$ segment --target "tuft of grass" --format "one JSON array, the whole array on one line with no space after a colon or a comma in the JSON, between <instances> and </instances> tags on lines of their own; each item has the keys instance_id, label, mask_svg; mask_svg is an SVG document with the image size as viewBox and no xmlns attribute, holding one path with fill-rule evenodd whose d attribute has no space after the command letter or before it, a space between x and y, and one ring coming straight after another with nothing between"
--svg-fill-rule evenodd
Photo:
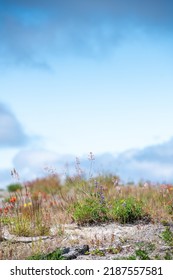
<instances>
[{"instance_id":1,"label":"tuft of grass","mask_svg":"<svg viewBox=\"0 0 173 280\"><path fill-rule=\"evenodd\" d=\"M36 236L46 236L50 234L50 227L49 227L44 224L42 224L41 218L36 218L34 221L29 219L25 217L21 217L20 219L16 219L14 223L11 225L10 229L11 233L16 235L19 236L29 237Z\"/></svg>"}]
</instances>

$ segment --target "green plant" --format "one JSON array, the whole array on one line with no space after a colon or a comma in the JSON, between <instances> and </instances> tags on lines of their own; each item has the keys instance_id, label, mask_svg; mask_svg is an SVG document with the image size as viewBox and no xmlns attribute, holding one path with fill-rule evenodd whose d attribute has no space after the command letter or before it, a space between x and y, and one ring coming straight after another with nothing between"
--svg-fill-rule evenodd
<instances>
[{"instance_id":1,"label":"green plant","mask_svg":"<svg viewBox=\"0 0 173 280\"><path fill-rule=\"evenodd\" d=\"M173 260L173 255L168 252L166 252L164 258L166 260Z\"/></svg>"},{"instance_id":2,"label":"green plant","mask_svg":"<svg viewBox=\"0 0 173 280\"><path fill-rule=\"evenodd\" d=\"M164 256L162 258L160 255L156 255L154 256L154 260L164 260L162 259L167 260L173 260L173 254L169 253L171 252L166 252Z\"/></svg>"},{"instance_id":3,"label":"green plant","mask_svg":"<svg viewBox=\"0 0 173 280\"><path fill-rule=\"evenodd\" d=\"M141 249L136 249L138 250L135 250L136 257L141 260L149 260L150 259L147 252L146 251Z\"/></svg>"},{"instance_id":4,"label":"green plant","mask_svg":"<svg viewBox=\"0 0 173 280\"><path fill-rule=\"evenodd\" d=\"M136 260L137 259L135 255L128 255L130 256L119 258L115 258L112 260Z\"/></svg>"},{"instance_id":5,"label":"green plant","mask_svg":"<svg viewBox=\"0 0 173 280\"><path fill-rule=\"evenodd\" d=\"M136 198L132 197L127 197L129 198L120 199L116 199L113 204L112 211L113 218L119 222L124 224L125 223L132 223L141 218L144 217L144 213L142 207L142 202L138 201Z\"/></svg>"},{"instance_id":6,"label":"green plant","mask_svg":"<svg viewBox=\"0 0 173 280\"><path fill-rule=\"evenodd\" d=\"M125 260L136 260L136 258L137 260L136 255L131 255L126 258L122 258Z\"/></svg>"},{"instance_id":7,"label":"green plant","mask_svg":"<svg viewBox=\"0 0 173 280\"><path fill-rule=\"evenodd\" d=\"M162 220L161 223L163 226L168 226L169 224L169 222L165 220Z\"/></svg>"},{"instance_id":8,"label":"green plant","mask_svg":"<svg viewBox=\"0 0 173 280\"><path fill-rule=\"evenodd\" d=\"M154 244L150 242L146 242L140 241L142 242L137 242L135 243L139 249L146 250L148 252L152 252L155 248L155 244Z\"/></svg>"},{"instance_id":9,"label":"green plant","mask_svg":"<svg viewBox=\"0 0 173 280\"><path fill-rule=\"evenodd\" d=\"M172 215L173 213L173 202L170 203L172 204L167 205L166 209L168 212L168 214Z\"/></svg>"},{"instance_id":10,"label":"green plant","mask_svg":"<svg viewBox=\"0 0 173 280\"><path fill-rule=\"evenodd\" d=\"M10 192L15 192L19 190L22 190L22 188L21 184L17 183L15 184L11 184L7 186L7 190Z\"/></svg>"},{"instance_id":11,"label":"green plant","mask_svg":"<svg viewBox=\"0 0 173 280\"><path fill-rule=\"evenodd\" d=\"M96 249L92 251L89 253L92 255L102 256L105 256L105 252L104 251L99 249Z\"/></svg>"},{"instance_id":12,"label":"green plant","mask_svg":"<svg viewBox=\"0 0 173 280\"><path fill-rule=\"evenodd\" d=\"M57 249L57 250L48 254L38 254L28 257L27 260L64 260L63 256L62 255L62 251L59 249Z\"/></svg>"},{"instance_id":13,"label":"green plant","mask_svg":"<svg viewBox=\"0 0 173 280\"><path fill-rule=\"evenodd\" d=\"M81 225L88 224L103 222L105 222L109 220L108 213L108 209L106 205L101 203L100 203L99 199L95 198L85 198L85 199L81 201L74 204L73 207L73 214L72 216L75 221L76 222Z\"/></svg>"},{"instance_id":14,"label":"green plant","mask_svg":"<svg viewBox=\"0 0 173 280\"><path fill-rule=\"evenodd\" d=\"M122 251L122 247L121 246L113 247L112 246L108 248L107 251L108 253L113 254L117 254L121 252Z\"/></svg>"},{"instance_id":15,"label":"green plant","mask_svg":"<svg viewBox=\"0 0 173 280\"><path fill-rule=\"evenodd\" d=\"M14 222L14 218L9 216L0 216L0 223L2 223L4 225L8 225Z\"/></svg>"},{"instance_id":16,"label":"green plant","mask_svg":"<svg viewBox=\"0 0 173 280\"><path fill-rule=\"evenodd\" d=\"M36 211L32 217L28 216L26 216L23 214L22 213L18 215L15 219L15 221L12 225L11 228L11 232L16 235L19 236L26 236L24 237L33 236L38 236L49 235L50 233L50 227L43 222L41 213L38 213Z\"/></svg>"},{"instance_id":17,"label":"green plant","mask_svg":"<svg viewBox=\"0 0 173 280\"><path fill-rule=\"evenodd\" d=\"M162 232L161 237L165 242L167 245L172 246L173 246L173 232L169 229L171 228L167 226L165 230Z\"/></svg>"}]
</instances>

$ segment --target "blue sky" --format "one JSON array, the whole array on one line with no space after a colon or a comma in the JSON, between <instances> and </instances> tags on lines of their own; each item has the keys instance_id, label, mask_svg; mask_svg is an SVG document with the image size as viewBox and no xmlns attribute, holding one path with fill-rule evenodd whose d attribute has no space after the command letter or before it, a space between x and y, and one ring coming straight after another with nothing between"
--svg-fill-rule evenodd
<instances>
[{"instance_id":1,"label":"blue sky","mask_svg":"<svg viewBox=\"0 0 173 280\"><path fill-rule=\"evenodd\" d=\"M131 180L148 179L158 181L173 181L173 129L172 125L173 113L172 107L173 99L173 1L156 0L151 1L123 0L67 0L61 1L33 0L0 0L0 151L1 155L0 170L1 183L2 187L10 181L10 169L17 168L22 180L44 175L43 166L53 166L62 174L65 162L74 162L76 156L81 158L83 165L87 170L87 156L91 150L95 155L95 168L119 173L124 180Z\"/></svg>"}]
</instances>

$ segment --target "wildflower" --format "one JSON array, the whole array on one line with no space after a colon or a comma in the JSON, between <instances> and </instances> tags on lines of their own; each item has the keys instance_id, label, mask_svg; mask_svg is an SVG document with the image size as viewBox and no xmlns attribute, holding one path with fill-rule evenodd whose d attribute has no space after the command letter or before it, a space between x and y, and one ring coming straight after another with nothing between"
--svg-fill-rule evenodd
<instances>
[{"instance_id":1,"label":"wildflower","mask_svg":"<svg viewBox=\"0 0 173 280\"><path fill-rule=\"evenodd\" d=\"M95 187L97 191L98 185L98 184L97 180L93 181L95 182Z\"/></svg>"},{"instance_id":2,"label":"wildflower","mask_svg":"<svg viewBox=\"0 0 173 280\"><path fill-rule=\"evenodd\" d=\"M23 206L25 207L28 207L32 205L32 203L30 202L26 203L25 202Z\"/></svg>"},{"instance_id":3,"label":"wildflower","mask_svg":"<svg viewBox=\"0 0 173 280\"><path fill-rule=\"evenodd\" d=\"M15 203L17 198L15 197L11 197L10 200L11 203Z\"/></svg>"},{"instance_id":4,"label":"wildflower","mask_svg":"<svg viewBox=\"0 0 173 280\"><path fill-rule=\"evenodd\" d=\"M4 209L4 213L7 214L9 210L9 207L7 205Z\"/></svg>"},{"instance_id":5,"label":"wildflower","mask_svg":"<svg viewBox=\"0 0 173 280\"><path fill-rule=\"evenodd\" d=\"M172 191L173 189L173 185L167 185L167 188L168 192Z\"/></svg>"}]
</instances>

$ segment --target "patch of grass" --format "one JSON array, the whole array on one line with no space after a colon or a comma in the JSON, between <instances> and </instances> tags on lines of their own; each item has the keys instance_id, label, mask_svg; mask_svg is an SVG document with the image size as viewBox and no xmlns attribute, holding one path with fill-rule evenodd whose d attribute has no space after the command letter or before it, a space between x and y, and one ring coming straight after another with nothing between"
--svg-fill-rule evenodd
<instances>
[{"instance_id":1,"label":"patch of grass","mask_svg":"<svg viewBox=\"0 0 173 280\"><path fill-rule=\"evenodd\" d=\"M127 257L124 257L116 259L117 260L150 260L150 259L147 252L144 250L138 249L137 251L136 249L134 254Z\"/></svg>"},{"instance_id":2,"label":"patch of grass","mask_svg":"<svg viewBox=\"0 0 173 280\"><path fill-rule=\"evenodd\" d=\"M173 246L173 232L169 229L171 228L167 226L165 230L162 232L161 237L165 242L167 245L172 246Z\"/></svg>"},{"instance_id":3,"label":"patch of grass","mask_svg":"<svg viewBox=\"0 0 173 280\"><path fill-rule=\"evenodd\" d=\"M122 258L122 259L127 260L150 260L149 252L150 254L155 248L155 244L151 243L139 242L136 243L137 248L135 250L134 254L131 255L127 257Z\"/></svg>"},{"instance_id":4,"label":"patch of grass","mask_svg":"<svg viewBox=\"0 0 173 280\"><path fill-rule=\"evenodd\" d=\"M21 190L22 190L22 185L18 183L14 184L11 184L7 186L7 190L10 192L15 192Z\"/></svg>"},{"instance_id":5,"label":"patch of grass","mask_svg":"<svg viewBox=\"0 0 173 280\"><path fill-rule=\"evenodd\" d=\"M173 254L169 253L171 252L166 252L164 256L162 257L159 255L155 255L154 259L157 260L164 260L162 259L167 260L173 260Z\"/></svg>"},{"instance_id":6,"label":"patch of grass","mask_svg":"<svg viewBox=\"0 0 173 280\"><path fill-rule=\"evenodd\" d=\"M74 204L73 207L73 213L72 218L73 216L74 221L81 225L88 224L101 223L105 222L109 220L108 209L106 205L101 203L100 202L97 198L88 198L87 196L87 198L81 201Z\"/></svg>"},{"instance_id":7,"label":"patch of grass","mask_svg":"<svg viewBox=\"0 0 173 280\"><path fill-rule=\"evenodd\" d=\"M142 208L142 202L138 201L136 198L132 197L127 197L129 198L120 199L116 199L113 204L112 211L113 218L117 221L123 224L128 223L134 223L135 221L140 219L145 216L145 214Z\"/></svg>"},{"instance_id":8,"label":"patch of grass","mask_svg":"<svg viewBox=\"0 0 173 280\"><path fill-rule=\"evenodd\" d=\"M173 255L171 253L167 252L166 251L164 258L166 260L173 260Z\"/></svg>"},{"instance_id":9,"label":"patch of grass","mask_svg":"<svg viewBox=\"0 0 173 280\"><path fill-rule=\"evenodd\" d=\"M63 256L62 255L62 251L59 249L57 249L57 250L48 254L38 254L28 257L27 260L64 260Z\"/></svg>"},{"instance_id":10,"label":"patch of grass","mask_svg":"<svg viewBox=\"0 0 173 280\"><path fill-rule=\"evenodd\" d=\"M2 223L4 225L9 225L14 222L15 219L9 216L0 216L0 223Z\"/></svg>"},{"instance_id":11,"label":"patch of grass","mask_svg":"<svg viewBox=\"0 0 173 280\"><path fill-rule=\"evenodd\" d=\"M143 249L148 251L146 252L152 252L155 248L156 247L155 244L154 244L150 242L137 242L136 244L138 248Z\"/></svg>"},{"instance_id":12,"label":"patch of grass","mask_svg":"<svg viewBox=\"0 0 173 280\"><path fill-rule=\"evenodd\" d=\"M135 255L131 255L127 257L117 258L112 259L114 260L136 260L137 259Z\"/></svg>"},{"instance_id":13,"label":"patch of grass","mask_svg":"<svg viewBox=\"0 0 173 280\"><path fill-rule=\"evenodd\" d=\"M99 249L96 249L92 251L89 253L92 255L102 256L105 256L105 252L104 251Z\"/></svg>"},{"instance_id":14,"label":"patch of grass","mask_svg":"<svg viewBox=\"0 0 173 280\"><path fill-rule=\"evenodd\" d=\"M170 202L168 206L167 204L166 210L168 211L168 214L173 215L173 203L172 201L170 205Z\"/></svg>"},{"instance_id":15,"label":"patch of grass","mask_svg":"<svg viewBox=\"0 0 173 280\"><path fill-rule=\"evenodd\" d=\"M111 254L117 254L121 252L122 251L122 247L120 246L114 247L110 246L112 247L109 247L106 251Z\"/></svg>"},{"instance_id":16,"label":"patch of grass","mask_svg":"<svg viewBox=\"0 0 173 280\"><path fill-rule=\"evenodd\" d=\"M139 249L135 251L135 254L138 259L143 260L150 260L150 259L147 252L145 250Z\"/></svg>"}]
</instances>

